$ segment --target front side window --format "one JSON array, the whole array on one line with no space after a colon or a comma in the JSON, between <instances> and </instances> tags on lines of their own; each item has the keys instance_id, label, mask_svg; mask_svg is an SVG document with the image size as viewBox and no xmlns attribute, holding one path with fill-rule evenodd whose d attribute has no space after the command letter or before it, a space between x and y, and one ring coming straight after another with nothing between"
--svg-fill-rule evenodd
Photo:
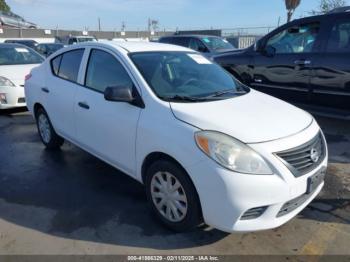
<instances>
[{"instance_id":1,"label":"front side window","mask_svg":"<svg viewBox=\"0 0 350 262\"><path fill-rule=\"evenodd\" d=\"M91 52L88 65L86 76L85 85L90 88L103 93L107 87L111 87L126 86L132 88L133 83L128 74L120 62L112 55L106 52L101 50L93 49Z\"/></svg>"},{"instance_id":2,"label":"front side window","mask_svg":"<svg viewBox=\"0 0 350 262\"><path fill-rule=\"evenodd\" d=\"M204 44L199 40L195 38L191 38L189 44L189 48L193 49L194 50L200 52L208 52L208 50Z\"/></svg>"},{"instance_id":3,"label":"front side window","mask_svg":"<svg viewBox=\"0 0 350 262\"><path fill-rule=\"evenodd\" d=\"M313 23L311 24L306 24L298 26L294 26L283 31L275 35L268 40L266 46L267 47L269 46L274 48L276 50L276 54L286 54L301 53L305 53L312 52L315 42L320 30L320 23Z\"/></svg>"},{"instance_id":4,"label":"front side window","mask_svg":"<svg viewBox=\"0 0 350 262\"><path fill-rule=\"evenodd\" d=\"M338 53L345 52L350 52L350 21L341 21L343 22L338 22L333 26L328 42L327 47L327 51L330 52L334 52Z\"/></svg>"},{"instance_id":5,"label":"front side window","mask_svg":"<svg viewBox=\"0 0 350 262\"><path fill-rule=\"evenodd\" d=\"M179 100L184 99L191 100L216 100L244 94L250 90L245 88L228 73L218 65L213 63L200 54L184 52L144 52L130 55L134 63L156 95L162 99L167 100Z\"/></svg>"},{"instance_id":6,"label":"front side window","mask_svg":"<svg viewBox=\"0 0 350 262\"><path fill-rule=\"evenodd\" d=\"M203 37L202 40L211 50L216 50L214 51L229 49L234 49L234 47L226 40L222 38L218 37Z\"/></svg>"},{"instance_id":7,"label":"front side window","mask_svg":"<svg viewBox=\"0 0 350 262\"><path fill-rule=\"evenodd\" d=\"M34 64L39 64L43 62L44 58L37 53L31 49L23 46L15 46L11 47L1 47L0 50L0 65L15 65Z\"/></svg>"},{"instance_id":8,"label":"front side window","mask_svg":"<svg viewBox=\"0 0 350 262\"><path fill-rule=\"evenodd\" d=\"M80 66L84 51L84 49L76 49L78 50L69 51L63 54L61 59L60 64L57 75L61 78L74 82L77 82L79 71ZM53 66L53 72L55 72L55 68ZM57 57L52 61L53 63ZM51 65L54 66L54 64Z\"/></svg>"}]
</instances>

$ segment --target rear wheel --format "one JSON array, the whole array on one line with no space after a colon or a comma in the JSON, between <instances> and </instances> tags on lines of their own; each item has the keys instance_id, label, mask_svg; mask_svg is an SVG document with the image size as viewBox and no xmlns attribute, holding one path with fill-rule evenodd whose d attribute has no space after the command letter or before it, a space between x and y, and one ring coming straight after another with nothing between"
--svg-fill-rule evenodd
<instances>
[{"instance_id":1,"label":"rear wheel","mask_svg":"<svg viewBox=\"0 0 350 262\"><path fill-rule=\"evenodd\" d=\"M49 149L55 149L59 148L63 145L64 141L64 139L57 135L53 128L49 118L47 114L43 108L39 108L36 113L36 121L39 134L42 141L45 146Z\"/></svg>"},{"instance_id":2,"label":"rear wheel","mask_svg":"<svg viewBox=\"0 0 350 262\"><path fill-rule=\"evenodd\" d=\"M165 225L171 229L180 232L192 229L201 223L201 213L199 201L196 190L186 172L176 164L167 160L159 160L154 163L148 168L145 181L148 200L151 206L153 211L159 220Z\"/></svg>"}]
</instances>

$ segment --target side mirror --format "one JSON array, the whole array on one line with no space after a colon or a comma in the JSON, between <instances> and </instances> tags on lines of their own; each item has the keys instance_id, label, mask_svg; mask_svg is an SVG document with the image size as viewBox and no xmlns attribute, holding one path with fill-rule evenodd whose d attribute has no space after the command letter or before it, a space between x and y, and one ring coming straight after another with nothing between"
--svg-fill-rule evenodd
<instances>
[{"instance_id":1,"label":"side mirror","mask_svg":"<svg viewBox=\"0 0 350 262\"><path fill-rule=\"evenodd\" d=\"M264 49L264 54L268 57L274 57L276 53L276 49L272 46L266 46L265 51Z\"/></svg>"},{"instance_id":2,"label":"side mirror","mask_svg":"<svg viewBox=\"0 0 350 262\"><path fill-rule=\"evenodd\" d=\"M120 102L125 102L130 103L134 102L135 98L133 95L133 91L131 87L123 86L115 86L113 87L107 87L104 92L104 96L105 100L109 101Z\"/></svg>"}]
</instances>

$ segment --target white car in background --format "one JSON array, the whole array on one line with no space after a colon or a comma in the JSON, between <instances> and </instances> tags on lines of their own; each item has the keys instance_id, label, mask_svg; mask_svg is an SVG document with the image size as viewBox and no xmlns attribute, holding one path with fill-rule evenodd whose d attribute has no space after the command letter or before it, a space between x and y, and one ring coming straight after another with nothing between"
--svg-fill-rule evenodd
<instances>
[{"instance_id":1,"label":"white car in background","mask_svg":"<svg viewBox=\"0 0 350 262\"><path fill-rule=\"evenodd\" d=\"M0 44L0 109L5 109L19 107L24 107L26 106L24 90L24 83L26 75L28 75L33 67L37 66L43 62L44 58L40 55L31 49L25 46L16 44Z\"/></svg>"},{"instance_id":2,"label":"white car in background","mask_svg":"<svg viewBox=\"0 0 350 262\"><path fill-rule=\"evenodd\" d=\"M154 43L107 42L103 43L90 42L65 48L52 55L40 66L32 70L31 77L27 79L25 86L28 108L36 120L42 142L49 149L59 148L66 139L129 175L145 185L147 196L152 209L162 223L175 230L182 231L195 227L203 221L209 225L227 232L263 230L278 227L294 217L314 199L323 187L328 155L324 135L311 115L287 103L244 86L219 66L195 51L178 46Z\"/></svg>"}]
</instances>

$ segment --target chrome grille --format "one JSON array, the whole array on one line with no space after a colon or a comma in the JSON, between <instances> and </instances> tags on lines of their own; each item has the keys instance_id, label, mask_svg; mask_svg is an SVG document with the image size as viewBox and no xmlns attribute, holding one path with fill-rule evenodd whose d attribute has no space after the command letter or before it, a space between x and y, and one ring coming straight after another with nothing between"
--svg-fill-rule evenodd
<instances>
[{"instance_id":1,"label":"chrome grille","mask_svg":"<svg viewBox=\"0 0 350 262\"><path fill-rule=\"evenodd\" d=\"M301 146L285 151L277 153L276 154L289 169L295 177L299 177L306 174L314 169L324 160L326 153L325 146L325 142L320 131L312 140Z\"/></svg>"}]
</instances>

